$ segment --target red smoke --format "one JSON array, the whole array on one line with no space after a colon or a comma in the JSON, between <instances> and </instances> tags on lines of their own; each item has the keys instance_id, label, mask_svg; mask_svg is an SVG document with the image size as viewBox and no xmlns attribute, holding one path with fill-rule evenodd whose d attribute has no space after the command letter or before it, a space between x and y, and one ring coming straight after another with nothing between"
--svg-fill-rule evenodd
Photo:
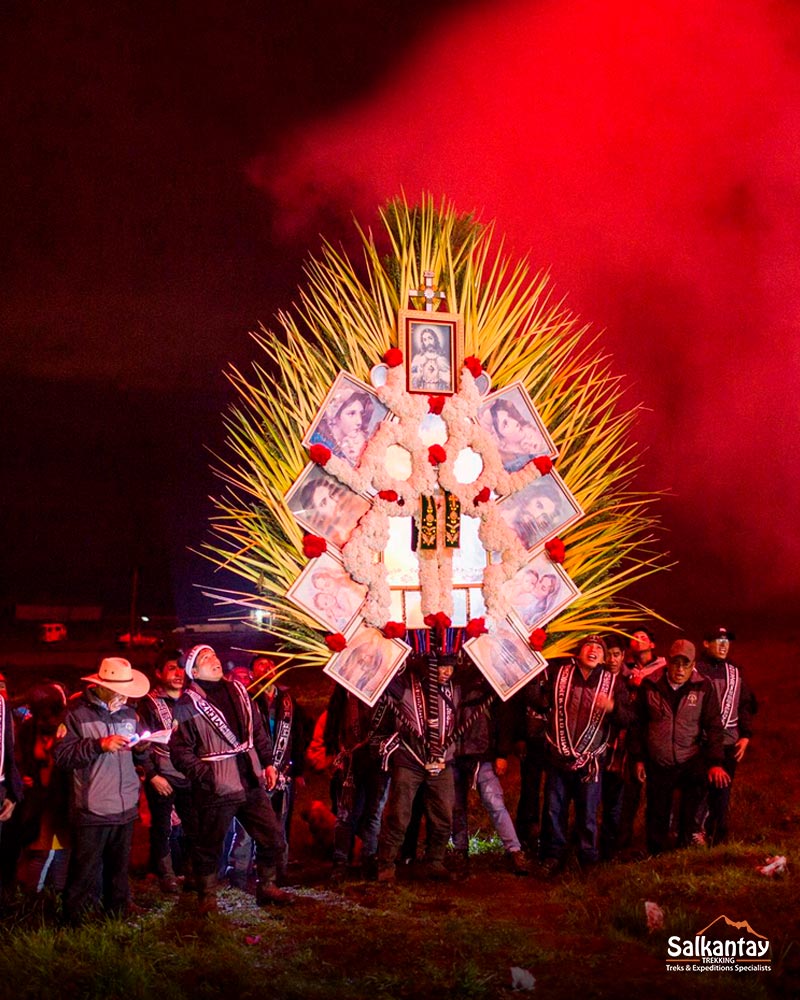
<instances>
[{"instance_id":1,"label":"red smoke","mask_svg":"<svg viewBox=\"0 0 800 1000\"><path fill-rule=\"evenodd\" d=\"M791 4L737 0L625 2L495 1L431 23L426 39L378 92L346 112L290 138L280 161L250 163L249 176L274 199L280 211L277 236L304 233L315 251L319 219L336 204L369 223L377 206L404 189L411 199L422 190L444 195L464 211L476 209L509 237L508 250L551 269L557 289L583 317L608 330L603 340L615 354L617 368L632 375L632 394L653 408L640 422L641 440L648 445L643 484L676 493L664 506L673 535L667 544L683 561L671 584L718 614L791 600L800 553L796 384L798 379L798 158L800 14Z\"/></svg>"}]
</instances>

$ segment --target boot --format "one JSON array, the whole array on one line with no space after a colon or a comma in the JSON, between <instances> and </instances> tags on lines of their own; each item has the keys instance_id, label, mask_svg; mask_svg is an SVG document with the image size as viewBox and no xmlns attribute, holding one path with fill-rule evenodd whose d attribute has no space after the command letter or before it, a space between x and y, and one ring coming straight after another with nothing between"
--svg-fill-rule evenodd
<instances>
[{"instance_id":1,"label":"boot","mask_svg":"<svg viewBox=\"0 0 800 1000\"><path fill-rule=\"evenodd\" d=\"M198 894L198 915L205 916L218 912L217 899L217 886L216 873L211 875L197 876L195 878Z\"/></svg>"},{"instance_id":2,"label":"boot","mask_svg":"<svg viewBox=\"0 0 800 1000\"><path fill-rule=\"evenodd\" d=\"M171 856L167 855L159 860L157 866L157 871L161 892L165 894L175 894L179 892L180 887L173 869Z\"/></svg>"},{"instance_id":3,"label":"boot","mask_svg":"<svg viewBox=\"0 0 800 1000\"><path fill-rule=\"evenodd\" d=\"M272 866L257 865L256 903L260 906L274 905L279 906L291 905L294 901L291 895L278 888L276 868Z\"/></svg>"}]
</instances>

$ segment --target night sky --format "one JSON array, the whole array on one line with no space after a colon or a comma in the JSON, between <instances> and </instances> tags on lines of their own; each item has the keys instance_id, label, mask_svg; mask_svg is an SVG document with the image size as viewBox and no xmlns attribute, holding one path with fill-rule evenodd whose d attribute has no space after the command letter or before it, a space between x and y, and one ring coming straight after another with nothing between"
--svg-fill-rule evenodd
<instances>
[{"instance_id":1,"label":"night sky","mask_svg":"<svg viewBox=\"0 0 800 1000\"><path fill-rule=\"evenodd\" d=\"M557 293L596 329L630 384L630 400L647 403L637 433L645 451L641 485L664 492L665 546L681 561L677 570L637 594L680 622L787 613L796 606L800 541L797 428L800 181L800 7L795 3L707 0L703 4L494 0L490 3L91 3L75 0L69 4L5 3L0 11L2 93L0 363L3 380L1 599L5 602L90 601L125 610L133 566L141 572L142 610L212 614L193 584L209 580L210 569L186 550L201 543L216 483L207 466L224 439L221 414L233 397L222 371L258 356L247 332L295 299L304 259L325 237L353 245L352 216L374 225L377 207L404 189L411 200L424 189L495 221L509 252L550 269Z\"/></svg>"}]
</instances>

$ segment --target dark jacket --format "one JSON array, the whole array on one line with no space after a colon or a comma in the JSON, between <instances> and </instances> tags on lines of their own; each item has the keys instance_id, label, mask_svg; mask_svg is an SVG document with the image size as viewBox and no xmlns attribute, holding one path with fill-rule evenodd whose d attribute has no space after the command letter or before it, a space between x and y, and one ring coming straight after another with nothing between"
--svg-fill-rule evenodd
<instances>
[{"instance_id":1,"label":"dark jacket","mask_svg":"<svg viewBox=\"0 0 800 1000\"><path fill-rule=\"evenodd\" d=\"M2 741L0 741L0 771L4 775L0 803L6 797L15 802L21 801L23 794L23 784L15 756L15 748L14 729L12 713L7 701L0 695L0 712L2 716L0 720L0 728L2 732Z\"/></svg>"},{"instance_id":2,"label":"dark jacket","mask_svg":"<svg viewBox=\"0 0 800 1000\"><path fill-rule=\"evenodd\" d=\"M757 704L755 696L747 684L739 667L729 661L721 661L705 654L697 663L698 672L709 679L714 686L723 716L724 740L726 747L734 745L740 737L752 738L752 717L756 714ZM734 685L729 689L729 685L732 680ZM728 667L732 668L729 675Z\"/></svg>"},{"instance_id":3,"label":"dark jacket","mask_svg":"<svg viewBox=\"0 0 800 1000\"><path fill-rule=\"evenodd\" d=\"M288 777L296 778L303 776L305 761L305 753L310 737L308 717L285 686L276 685L276 692L271 711L266 691L254 700L265 726L269 731L273 746L274 763L279 772ZM284 724L289 727L288 743L284 746L280 738Z\"/></svg>"},{"instance_id":4,"label":"dark jacket","mask_svg":"<svg viewBox=\"0 0 800 1000\"><path fill-rule=\"evenodd\" d=\"M156 689L140 699L137 707L143 728L151 732L155 732L172 726L179 699L174 699L163 694ZM143 757L143 768L145 779L149 781L157 775L166 778L174 788L188 788L190 784L189 779L175 768L171 760L169 746L154 743L145 745Z\"/></svg>"},{"instance_id":5,"label":"dark jacket","mask_svg":"<svg viewBox=\"0 0 800 1000\"><path fill-rule=\"evenodd\" d=\"M619 674L614 677L607 668L601 665L591 670L585 679L576 659L548 664L544 682L534 702L547 709L547 745L549 761L557 767L568 769L583 769L590 761L597 762L604 753L613 728L624 728L634 720L634 712L629 691ZM593 730L587 730L596 693L601 683L609 685L609 696L614 700L614 709L602 715ZM577 758L561 741L559 724L562 720L574 750L581 748L583 752ZM591 733L591 738L584 747L580 738L585 731ZM563 692L558 690L559 677L565 683Z\"/></svg>"},{"instance_id":6,"label":"dark jacket","mask_svg":"<svg viewBox=\"0 0 800 1000\"><path fill-rule=\"evenodd\" d=\"M662 669L645 679L641 686L638 704L639 718L632 750L636 757L663 767L682 765L702 754L704 763L709 767L721 764L723 759L723 734L718 701L712 683L695 669L688 680L675 691L668 682L666 669Z\"/></svg>"},{"instance_id":7,"label":"dark jacket","mask_svg":"<svg viewBox=\"0 0 800 1000\"><path fill-rule=\"evenodd\" d=\"M132 707L126 704L112 714L108 706L97 698L90 688L68 706L63 723L58 732L53 754L56 765L71 774L70 819L79 826L123 825L137 818L140 784L135 765L141 758L128 750L105 753L100 749L100 739L118 733L129 738L141 731L139 717Z\"/></svg>"},{"instance_id":8,"label":"dark jacket","mask_svg":"<svg viewBox=\"0 0 800 1000\"><path fill-rule=\"evenodd\" d=\"M222 680L214 683L193 682L176 707L177 727L170 742L170 756L173 765L190 779L194 791L201 796L240 802L245 800L247 791L261 784L263 769L273 764L272 744L259 712L255 710L244 686L235 681ZM214 710L222 715L237 742L234 746L222 737L217 729L197 707L197 700L211 704Z\"/></svg>"}]
</instances>

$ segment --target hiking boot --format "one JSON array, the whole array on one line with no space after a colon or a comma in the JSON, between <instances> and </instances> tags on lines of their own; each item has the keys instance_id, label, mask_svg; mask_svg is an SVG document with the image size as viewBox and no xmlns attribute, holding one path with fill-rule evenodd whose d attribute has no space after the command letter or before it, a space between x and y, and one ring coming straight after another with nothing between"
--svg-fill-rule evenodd
<instances>
[{"instance_id":1,"label":"hiking boot","mask_svg":"<svg viewBox=\"0 0 800 1000\"><path fill-rule=\"evenodd\" d=\"M520 850L508 852L507 859L507 863L509 868L514 875L521 876L529 876L531 870L523 852Z\"/></svg>"},{"instance_id":2,"label":"hiking boot","mask_svg":"<svg viewBox=\"0 0 800 1000\"><path fill-rule=\"evenodd\" d=\"M292 895L279 888L275 883L258 883L256 890L256 902L258 906L266 906L270 905L281 906L287 906L294 904L294 899Z\"/></svg>"},{"instance_id":3,"label":"hiking boot","mask_svg":"<svg viewBox=\"0 0 800 1000\"><path fill-rule=\"evenodd\" d=\"M383 863L379 862L377 869L377 881L380 883L391 883L395 881L396 877L396 872L394 863Z\"/></svg>"},{"instance_id":4,"label":"hiking boot","mask_svg":"<svg viewBox=\"0 0 800 1000\"><path fill-rule=\"evenodd\" d=\"M256 902L258 906L266 906L270 905L281 906L291 905L295 902L292 895L278 888L276 881L277 876L275 867L259 866L257 871L258 879L256 887Z\"/></svg>"},{"instance_id":5,"label":"hiking boot","mask_svg":"<svg viewBox=\"0 0 800 1000\"><path fill-rule=\"evenodd\" d=\"M452 881L452 874L441 861L433 861L427 863L425 873L428 880L447 882Z\"/></svg>"}]
</instances>

